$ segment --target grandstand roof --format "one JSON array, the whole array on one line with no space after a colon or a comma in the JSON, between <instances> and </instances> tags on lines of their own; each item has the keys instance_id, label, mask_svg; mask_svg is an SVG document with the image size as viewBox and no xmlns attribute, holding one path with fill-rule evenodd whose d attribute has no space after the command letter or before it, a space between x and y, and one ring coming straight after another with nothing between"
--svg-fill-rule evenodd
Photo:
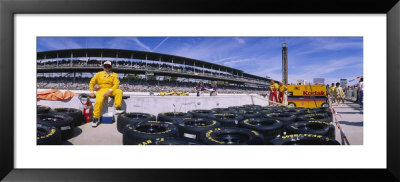
<instances>
[{"instance_id":1,"label":"grandstand roof","mask_svg":"<svg viewBox=\"0 0 400 182\"><path fill-rule=\"evenodd\" d=\"M242 73L242 70L232 68L221 65L199 60L177 56L159 53L132 50L112 49L68 49L64 50L60 50L40 52L37 53L37 59L42 59L65 58L71 58L71 53L73 57L99 57L120 58L150 60L173 63L189 65L194 65L200 67L204 67L205 68L217 70L220 68L225 71L238 73Z\"/></svg>"},{"instance_id":2,"label":"grandstand roof","mask_svg":"<svg viewBox=\"0 0 400 182\"><path fill-rule=\"evenodd\" d=\"M217 64L195 59L172 55L160 53L141 51L132 50L114 49L105 49L70 49L58 50L39 52L37 54L37 60L44 59L66 58L87 57L97 57L118 58L137 59L158 61L170 63L174 63L194 66L199 67L203 67L208 69L219 70L231 73L235 75L237 74L252 78L263 80L270 80L263 77L258 76L245 73L241 70Z\"/></svg>"}]
</instances>

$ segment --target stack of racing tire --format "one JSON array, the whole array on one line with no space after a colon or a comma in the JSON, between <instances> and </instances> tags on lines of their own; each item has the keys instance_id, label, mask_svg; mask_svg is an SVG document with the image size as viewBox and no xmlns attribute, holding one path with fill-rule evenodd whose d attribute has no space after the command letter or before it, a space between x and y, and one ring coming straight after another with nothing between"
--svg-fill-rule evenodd
<instances>
[{"instance_id":1,"label":"stack of racing tire","mask_svg":"<svg viewBox=\"0 0 400 182\"><path fill-rule=\"evenodd\" d=\"M47 106L37 105L37 145L59 145L63 142L73 137L74 132L74 128L84 123L84 117L82 111L77 109L71 108L51 108Z\"/></svg>"},{"instance_id":2,"label":"stack of racing tire","mask_svg":"<svg viewBox=\"0 0 400 182\"><path fill-rule=\"evenodd\" d=\"M117 129L123 135L122 139L124 145L341 145L335 139L335 128L332 122L332 114L329 108L314 108L310 109L300 108L290 108L282 106L267 106L263 107L258 105L244 105L225 108L216 108L209 110L193 110L186 112L171 112L159 113L157 117L153 115L145 113L125 113L118 115L117 124Z\"/></svg>"}]
</instances>

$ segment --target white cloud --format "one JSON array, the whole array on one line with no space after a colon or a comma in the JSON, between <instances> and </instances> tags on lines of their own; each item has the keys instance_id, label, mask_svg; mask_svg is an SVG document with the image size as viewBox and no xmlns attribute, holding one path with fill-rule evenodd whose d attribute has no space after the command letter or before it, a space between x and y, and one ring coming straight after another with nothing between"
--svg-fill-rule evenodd
<instances>
[{"instance_id":1,"label":"white cloud","mask_svg":"<svg viewBox=\"0 0 400 182\"><path fill-rule=\"evenodd\" d=\"M152 51L154 51L164 43L168 38L167 36L165 39L163 39L155 48L154 47Z\"/></svg>"},{"instance_id":2,"label":"white cloud","mask_svg":"<svg viewBox=\"0 0 400 182\"><path fill-rule=\"evenodd\" d=\"M258 63L254 69L251 69L250 74L258 75L263 77L268 76L274 79L279 79L275 77L274 74L278 72L280 73L282 69L282 65L280 59L281 61L281 56L279 55L280 56L276 56L268 58L257 58L254 60L258 60ZM279 78L280 79L281 75Z\"/></svg>"},{"instance_id":3,"label":"white cloud","mask_svg":"<svg viewBox=\"0 0 400 182\"><path fill-rule=\"evenodd\" d=\"M223 65L231 67L233 67L238 64L241 63L252 61L254 59L237 59L239 60L227 61L229 62L224 62Z\"/></svg>"},{"instance_id":4,"label":"white cloud","mask_svg":"<svg viewBox=\"0 0 400 182\"><path fill-rule=\"evenodd\" d=\"M345 57L347 58L328 60L330 61L325 61L320 64L314 64L301 67L304 72L309 72L311 73L320 75L330 73L344 68L348 68L349 66L358 65L359 65L360 62L362 62L362 58L360 57Z\"/></svg>"},{"instance_id":5,"label":"white cloud","mask_svg":"<svg viewBox=\"0 0 400 182\"><path fill-rule=\"evenodd\" d=\"M321 51L336 51L348 49L362 49L363 47L363 42L361 41L345 41L341 40L337 41L336 39L329 39L313 38L311 42L306 47L305 45L303 49L298 49L297 51L292 54L297 55L302 55L309 54Z\"/></svg>"},{"instance_id":6,"label":"white cloud","mask_svg":"<svg viewBox=\"0 0 400 182\"><path fill-rule=\"evenodd\" d=\"M41 46L45 47L49 50L53 50L68 49L72 49L85 48L85 42L78 43L70 39L51 38L39 38L41 39L40 42ZM37 50L40 51L42 50Z\"/></svg>"},{"instance_id":7,"label":"white cloud","mask_svg":"<svg viewBox=\"0 0 400 182\"><path fill-rule=\"evenodd\" d=\"M237 58L237 56L232 56L234 57L231 57L219 58L220 59L216 58L218 60L213 61L213 63L218 63L223 62L227 60L232 60Z\"/></svg>"},{"instance_id":8,"label":"white cloud","mask_svg":"<svg viewBox=\"0 0 400 182\"><path fill-rule=\"evenodd\" d=\"M236 38L238 37L232 39L236 40L238 43L242 44L245 44L246 43L244 39L240 38Z\"/></svg>"},{"instance_id":9,"label":"white cloud","mask_svg":"<svg viewBox=\"0 0 400 182\"><path fill-rule=\"evenodd\" d=\"M320 63L308 64L304 66L298 65L294 66L290 66L288 70L288 75L289 83L295 83L299 80L306 80L312 82L314 78L325 78L325 83L338 82L342 78L346 78L350 76L348 74L342 75L341 69L350 68L354 68L355 72L354 74L362 68L362 57L354 57L352 56L339 59L326 60ZM282 80L282 73L281 56L276 56L271 58L262 60L257 65L258 68L248 69L245 72L263 77L268 76L275 80ZM300 62L306 62L303 60L297 60Z\"/></svg>"},{"instance_id":10,"label":"white cloud","mask_svg":"<svg viewBox=\"0 0 400 182\"><path fill-rule=\"evenodd\" d=\"M150 46L148 46L143 43L137 38L131 38L131 40L132 40L138 45L146 50L150 52L152 52L152 50L148 47Z\"/></svg>"},{"instance_id":11,"label":"white cloud","mask_svg":"<svg viewBox=\"0 0 400 182\"><path fill-rule=\"evenodd\" d=\"M235 50L236 47L237 49L237 44L232 44L231 39L205 39L205 40L196 44L191 44L185 43L179 46L180 45L178 45L176 50L171 53L174 55L176 55L191 58L198 59L206 61L211 61L212 57L219 54L224 53Z\"/></svg>"},{"instance_id":12,"label":"white cloud","mask_svg":"<svg viewBox=\"0 0 400 182\"><path fill-rule=\"evenodd\" d=\"M323 63L319 64L308 65L300 67L297 67L297 68L293 70L289 70L289 80L294 82L297 80L307 80L312 82L313 78L321 77L331 81L338 82L340 78L344 78L348 77L347 73L346 75L342 74L339 70L347 68L359 68L361 64L359 63L362 62L362 57L345 57L347 58L328 60L330 61L324 61ZM359 70L355 69L355 72ZM328 73L331 76L327 76Z\"/></svg>"},{"instance_id":13,"label":"white cloud","mask_svg":"<svg viewBox=\"0 0 400 182\"><path fill-rule=\"evenodd\" d=\"M125 49L132 49L132 47L134 44L131 40L123 38L115 38L113 39L112 39L106 43L108 46L108 48Z\"/></svg>"},{"instance_id":14,"label":"white cloud","mask_svg":"<svg viewBox=\"0 0 400 182\"><path fill-rule=\"evenodd\" d=\"M151 51L150 47L143 43L137 38L114 38L112 39L106 43L108 48L123 49L128 49L130 50L135 49L139 49L137 50L143 49L146 51L152 52L152 49Z\"/></svg>"}]
</instances>

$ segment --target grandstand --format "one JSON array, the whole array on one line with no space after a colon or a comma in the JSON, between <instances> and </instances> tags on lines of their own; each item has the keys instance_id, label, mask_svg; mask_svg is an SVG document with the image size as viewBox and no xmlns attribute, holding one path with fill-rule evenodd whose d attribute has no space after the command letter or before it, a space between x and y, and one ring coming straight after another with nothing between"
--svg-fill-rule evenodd
<instances>
[{"instance_id":1,"label":"grandstand","mask_svg":"<svg viewBox=\"0 0 400 182\"><path fill-rule=\"evenodd\" d=\"M121 82L120 86L124 91L139 92L154 92L174 90L179 90L192 92L195 85L200 80L206 83L217 80L219 93L256 93L260 94L267 89L271 80L263 77L249 74L237 69L221 65L200 60L165 54L132 50L110 49L68 49L66 50L60 50L40 52L37 53L37 89L59 89L88 90L88 84L90 79L96 72L101 71L103 62L110 61L113 63L113 71L119 75Z\"/></svg>"}]
</instances>

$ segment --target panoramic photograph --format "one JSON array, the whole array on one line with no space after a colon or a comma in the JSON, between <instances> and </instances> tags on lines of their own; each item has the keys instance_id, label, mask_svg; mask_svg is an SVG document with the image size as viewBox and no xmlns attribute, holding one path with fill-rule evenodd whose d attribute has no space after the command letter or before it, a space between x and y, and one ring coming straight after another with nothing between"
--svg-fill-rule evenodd
<instances>
[{"instance_id":1,"label":"panoramic photograph","mask_svg":"<svg viewBox=\"0 0 400 182\"><path fill-rule=\"evenodd\" d=\"M363 145L363 37L37 37L36 75L37 115L37 145Z\"/></svg>"}]
</instances>

